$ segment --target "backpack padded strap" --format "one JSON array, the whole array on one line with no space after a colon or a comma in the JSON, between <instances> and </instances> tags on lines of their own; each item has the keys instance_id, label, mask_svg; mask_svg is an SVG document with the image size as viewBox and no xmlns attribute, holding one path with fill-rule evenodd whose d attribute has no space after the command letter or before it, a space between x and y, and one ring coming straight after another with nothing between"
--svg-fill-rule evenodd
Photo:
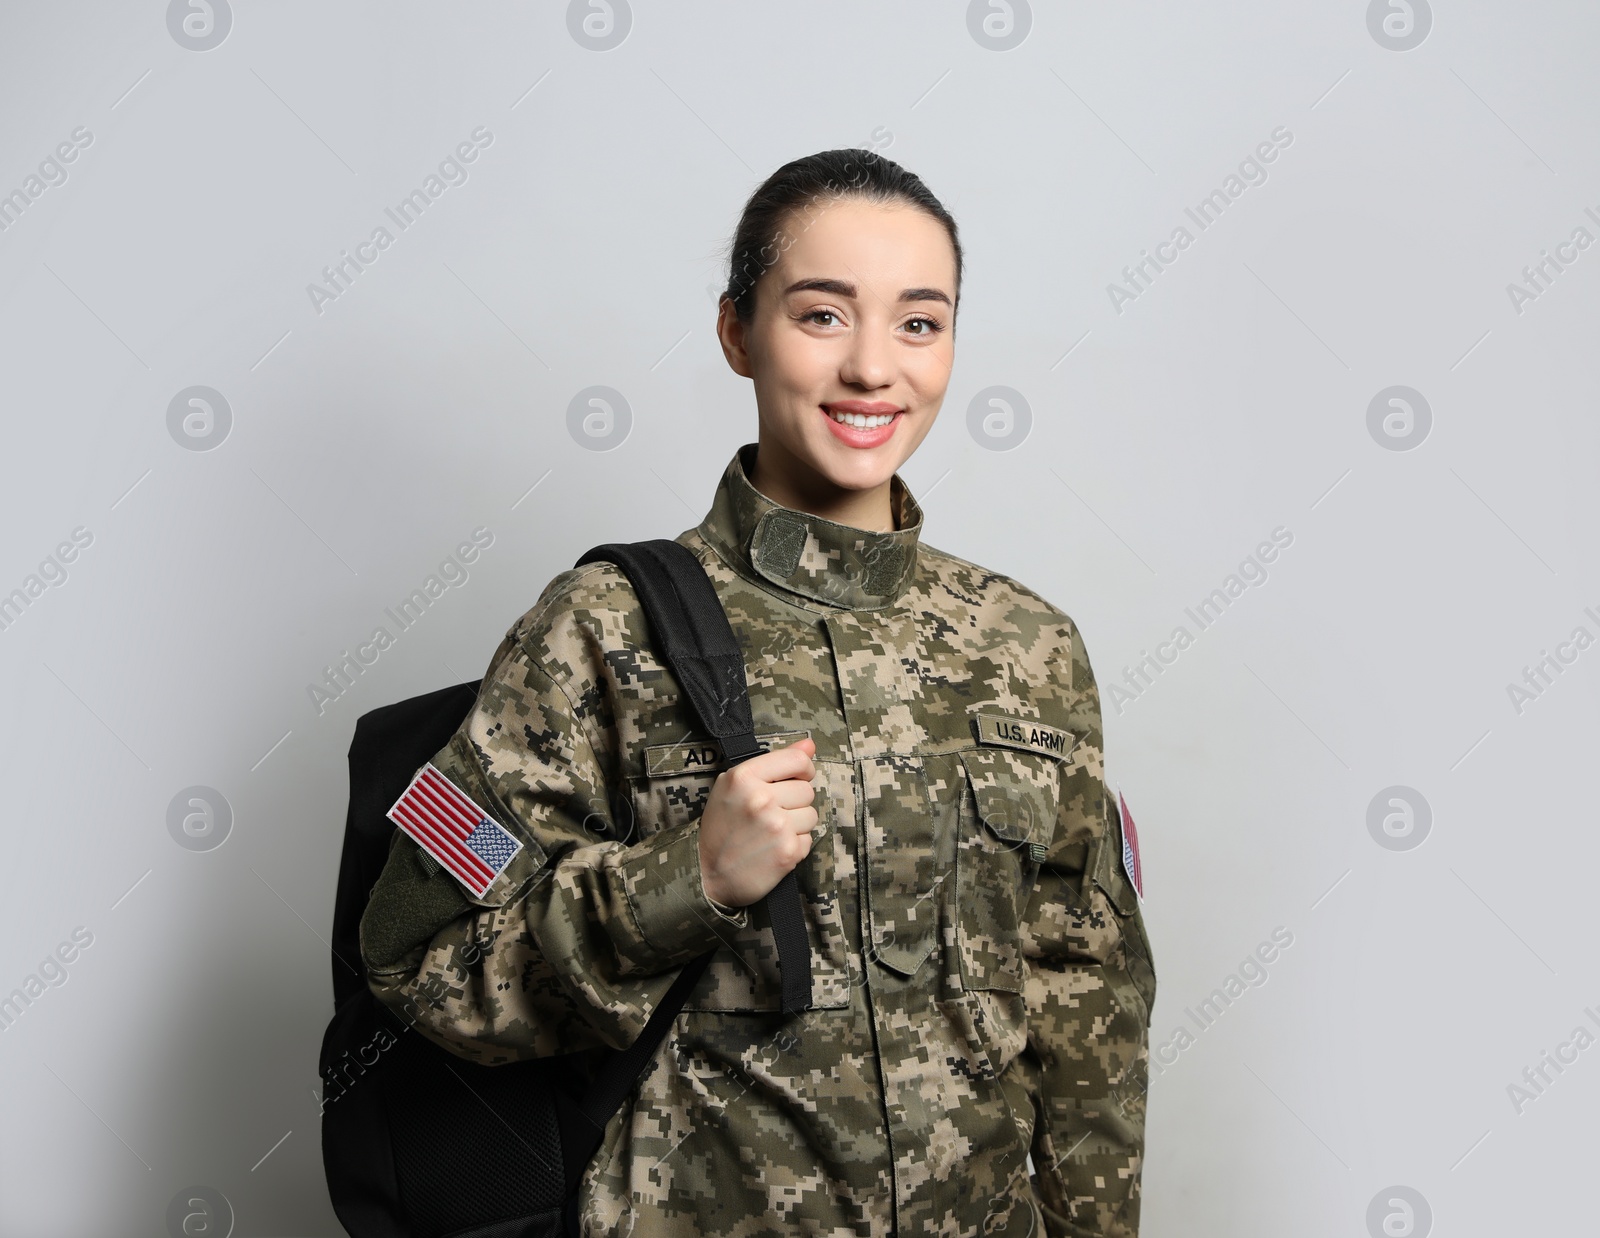
<instances>
[{"instance_id":1,"label":"backpack padded strap","mask_svg":"<svg viewBox=\"0 0 1600 1238\"><path fill-rule=\"evenodd\" d=\"M577 563L608 561L619 565L629 577L649 617L657 653L668 663L692 704L703 727L720 742L729 767L764 750L756 738L748 694L743 653L709 578L691 550L672 540L658 539L634 544L606 544L590 550ZM791 870L764 900L778 953L782 982L781 1007L786 1016L810 1008L812 997L811 959L798 884Z\"/></svg>"},{"instance_id":2,"label":"backpack padded strap","mask_svg":"<svg viewBox=\"0 0 1600 1238\"><path fill-rule=\"evenodd\" d=\"M729 759L755 754L760 748L755 742L742 652L715 591L694 554L674 541L659 539L633 544L606 544L590 550L578 562L610 561L621 567L629 578L649 618L657 653L677 677L705 730L720 742Z\"/></svg>"},{"instance_id":3,"label":"backpack padded strap","mask_svg":"<svg viewBox=\"0 0 1600 1238\"><path fill-rule=\"evenodd\" d=\"M648 616L656 652L671 668L705 730L719 741L729 766L765 751L755 736L742 650L708 576L693 553L675 541L660 539L634 544L606 544L590 550L578 560L578 565L604 560L619 565L629 578ZM631 1047L604 1060L585 1094L574 1129L582 1148L565 1157L572 1189L600 1142L605 1128L654 1056L712 958L711 952L687 962ZM800 893L792 870L764 899L779 955L782 1012L788 1016L810 1008L812 997L811 958Z\"/></svg>"}]
</instances>

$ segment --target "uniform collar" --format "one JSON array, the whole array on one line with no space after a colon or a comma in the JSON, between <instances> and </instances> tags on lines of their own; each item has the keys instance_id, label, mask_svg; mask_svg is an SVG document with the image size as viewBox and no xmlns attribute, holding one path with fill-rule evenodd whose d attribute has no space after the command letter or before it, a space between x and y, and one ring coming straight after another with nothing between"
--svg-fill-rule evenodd
<instances>
[{"instance_id":1,"label":"uniform collar","mask_svg":"<svg viewBox=\"0 0 1600 1238\"><path fill-rule=\"evenodd\" d=\"M924 514L897 473L891 480L890 500L897 528L887 533L851 527L778 505L753 487L746 471L754 463L756 444L740 447L721 478L711 509L697 530L721 555L744 574L757 576L785 591L837 608L877 610L899 598L913 572Z\"/></svg>"}]
</instances>

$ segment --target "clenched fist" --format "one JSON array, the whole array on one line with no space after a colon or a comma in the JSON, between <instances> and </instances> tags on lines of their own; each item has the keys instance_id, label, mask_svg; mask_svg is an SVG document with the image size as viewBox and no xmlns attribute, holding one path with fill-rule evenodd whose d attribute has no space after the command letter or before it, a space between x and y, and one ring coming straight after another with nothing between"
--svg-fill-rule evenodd
<instances>
[{"instance_id":1,"label":"clenched fist","mask_svg":"<svg viewBox=\"0 0 1600 1238\"><path fill-rule=\"evenodd\" d=\"M721 773L715 780L699 825L699 846L704 892L712 902L731 908L745 907L765 897L810 851L819 813L813 808L816 743L808 738L751 758Z\"/></svg>"}]
</instances>

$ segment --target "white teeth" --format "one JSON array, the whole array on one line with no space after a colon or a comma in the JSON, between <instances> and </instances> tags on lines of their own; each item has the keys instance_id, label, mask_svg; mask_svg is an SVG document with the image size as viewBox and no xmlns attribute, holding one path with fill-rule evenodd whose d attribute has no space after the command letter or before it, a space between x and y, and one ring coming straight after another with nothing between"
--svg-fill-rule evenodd
<instances>
[{"instance_id":1,"label":"white teeth","mask_svg":"<svg viewBox=\"0 0 1600 1238\"><path fill-rule=\"evenodd\" d=\"M874 428L889 424L896 414L875 414L871 415L829 411L835 422L859 428Z\"/></svg>"}]
</instances>

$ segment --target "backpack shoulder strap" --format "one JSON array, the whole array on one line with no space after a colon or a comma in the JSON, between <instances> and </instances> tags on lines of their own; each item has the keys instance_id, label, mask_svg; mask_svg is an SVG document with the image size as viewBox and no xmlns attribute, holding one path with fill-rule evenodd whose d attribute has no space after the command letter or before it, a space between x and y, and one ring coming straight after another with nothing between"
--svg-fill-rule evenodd
<instances>
[{"instance_id":1,"label":"backpack shoulder strap","mask_svg":"<svg viewBox=\"0 0 1600 1238\"><path fill-rule=\"evenodd\" d=\"M627 574L646 611L658 655L669 665L691 702L703 727L720 743L729 766L766 750L755 737L742 651L715 590L698 559L688 548L673 540L657 539L633 544L607 544L593 548L578 560L579 565L599 561L615 562ZM767 896L765 903L778 952L782 986L781 1006L785 1016L810 1008L812 997L811 958L797 882L791 870Z\"/></svg>"},{"instance_id":2,"label":"backpack shoulder strap","mask_svg":"<svg viewBox=\"0 0 1600 1238\"><path fill-rule=\"evenodd\" d=\"M619 565L629 578L647 614L657 655L671 668L705 730L718 740L729 766L766 750L755 737L742 651L709 578L693 553L677 542L659 539L639 543L597 545L578 560L578 565L605 560ZM629 1049L608 1057L598 1068L580 1106L587 1151L567 1158L571 1190L597 1146L605 1128L654 1056L711 959L708 953L686 964ZM778 951L785 1016L809 1009L812 995L811 959L798 886L793 870L766 896L765 903Z\"/></svg>"},{"instance_id":3,"label":"backpack shoulder strap","mask_svg":"<svg viewBox=\"0 0 1600 1238\"><path fill-rule=\"evenodd\" d=\"M578 560L579 565L599 561L613 562L625 571L649 618L657 654L667 663L688 696L702 726L719 742L730 765L762 751L754 735L742 652L708 577L691 551L675 541L658 539L631 544L608 544L595 547Z\"/></svg>"}]
</instances>

